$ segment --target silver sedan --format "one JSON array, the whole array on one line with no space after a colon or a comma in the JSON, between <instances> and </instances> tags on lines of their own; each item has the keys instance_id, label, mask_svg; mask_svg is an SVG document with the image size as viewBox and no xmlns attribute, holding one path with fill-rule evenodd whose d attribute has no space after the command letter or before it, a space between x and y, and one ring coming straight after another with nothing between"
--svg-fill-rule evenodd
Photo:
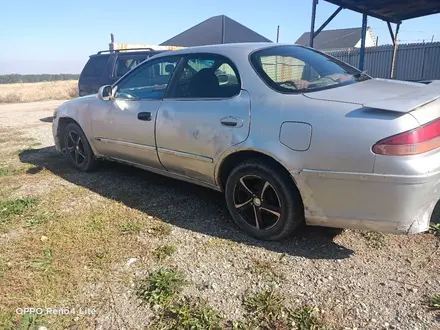
<instances>
[{"instance_id":1,"label":"silver sedan","mask_svg":"<svg viewBox=\"0 0 440 330\"><path fill-rule=\"evenodd\" d=\"M303 224L343 228L368 229L396 233L416 233L428 230L431 213L440 197L440 81L423 84L372 78L363 72L315 50L301 46L259 43L246 43L198 47L163 53L149 59L128 73L112 86L102 86L98 94L75 99L61 105L54 114L53 133L57 150L64 153L78 170L90 171L98 165L101 158L128 164L177 179L184 180L224 192L231 216L243 231L259 239L276 240L288 236Z\"/></svg>"}]
</instances>

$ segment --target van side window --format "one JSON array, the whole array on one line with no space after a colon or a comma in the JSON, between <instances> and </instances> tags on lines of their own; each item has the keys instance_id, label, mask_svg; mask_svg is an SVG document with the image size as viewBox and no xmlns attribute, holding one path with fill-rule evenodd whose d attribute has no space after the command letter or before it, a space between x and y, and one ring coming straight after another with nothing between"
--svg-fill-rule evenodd
<instances>
[{"instance_id":1,"label":"van side window","mask_svg":"<svg viewBox=\"0 0 440 330\"><path fill-rule=\"evenodd\" d=\"M160 58L156 61L148 62L132 71L118 83L117 87L116 98L129 99L133 99L137 100L142 99L162 99L164 96L176 66L180 59L181 58L177 56Z\"/></svg>"},{"instance_id":2,"label":"van side window","mask_svg":"<svg viewBox=\"0 0 440 330\"><path fill-rule=\"evenodd\" d=\"M85 67L82 74L85 77L97 77L101 76L102 72L103 72L108 59L108 55L103 55L99 56L91 56Z\"/></svg>"},{"instance_id":3,"label":"van side window","mask_svg":"<svg viewBox=\"0 0 440 330\"><path fill-rule=\"evenodd\" d=\"M133 69L149 57L147 56L119 56L116 62L116 66L115 70L117 78L121 77L131 70Z\"/></svg>"}]
</instances>

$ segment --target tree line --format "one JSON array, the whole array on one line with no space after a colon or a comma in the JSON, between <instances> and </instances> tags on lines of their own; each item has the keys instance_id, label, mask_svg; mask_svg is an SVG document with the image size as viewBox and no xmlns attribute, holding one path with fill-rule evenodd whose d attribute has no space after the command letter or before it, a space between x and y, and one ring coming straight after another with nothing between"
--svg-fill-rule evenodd
<instances>
[{"instance_id":1,"label":"tree line","mask_svg":"<svg viewBox=\"0 0 440 330\"><path fill-rule=\"evenodd\" d=\"M26 83L31 83L47 81L75 80L79 80L79 74L23 74L25 75L19 74L10 74L6 75L0 75L0 84Z\"/></svg>"}]
</instances>

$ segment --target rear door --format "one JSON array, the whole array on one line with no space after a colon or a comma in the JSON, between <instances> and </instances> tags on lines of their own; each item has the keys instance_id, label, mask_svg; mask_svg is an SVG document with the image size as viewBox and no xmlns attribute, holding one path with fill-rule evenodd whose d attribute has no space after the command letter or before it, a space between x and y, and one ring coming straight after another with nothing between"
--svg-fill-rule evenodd
<instances>
[{"instance_id":1,"label":"rear door","mask_svg":"<svg viewBox=\"0 0 440 330\"><path fill-rule=\"evenodd\" d=\"M81 73L78 85L79 89L79 96L83 96L91 94L97 93L101 85L101 78L109 58L109 54L103 54L105 55L91 56L89 59Z\"/></svg>"},{"instance_id":2,"label":"rear door","mask_svg":"<svg viewBox=\"0 0 440 330\"><path fill-rule=\"evenodd\" d=\"M164 167L171 172L202 180L214 184L214 170L215 162L223 152L246 139L249 133L250 123L250 95L241 88L240 76L234 64L227 58L212 54L196 54L186 56L179 66L172 83L168 95L161 104L158 112L156 126L156 141L160 160Z\"/></svg>"}]
</instances>

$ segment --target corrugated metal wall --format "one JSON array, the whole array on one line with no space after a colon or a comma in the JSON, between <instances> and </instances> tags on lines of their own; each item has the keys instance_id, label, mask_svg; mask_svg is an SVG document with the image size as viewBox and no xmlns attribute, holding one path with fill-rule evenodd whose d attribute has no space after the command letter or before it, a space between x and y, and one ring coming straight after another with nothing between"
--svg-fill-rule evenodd
<instances>
[{"instance_id":1,"label":"corrugated metal wall","mask_svg":"<svg viewBox=\"0 0 440 330\"><path fill-rule=\"evenodd\" d=\"M262 62L262 66L267 75L274 81L299 80L301 81L305 63L297 59L291 57L277 56L266 56L261 58Z\"/></svg>"},{"instance_id":2,"label":"corrugated metal wall","mask_svg":"<svg viewBox=\"0 0 440 330\"><path fill-rule=\"evenodd\" d=\"M435 43L413 44L401 44L398 46L395 70L395 79L418 81L416 80L440 79L440 42ZM371 47L366 48L365 59L365 69L371 76L379 78L390 78L391 65L392 59L393 49L392 45L383 45L385 46ZM325 51L326 53L352 65L358 68L359 64L359 49L354 48L345 50L333 50Z\"/></svg>"}]
</instances>

